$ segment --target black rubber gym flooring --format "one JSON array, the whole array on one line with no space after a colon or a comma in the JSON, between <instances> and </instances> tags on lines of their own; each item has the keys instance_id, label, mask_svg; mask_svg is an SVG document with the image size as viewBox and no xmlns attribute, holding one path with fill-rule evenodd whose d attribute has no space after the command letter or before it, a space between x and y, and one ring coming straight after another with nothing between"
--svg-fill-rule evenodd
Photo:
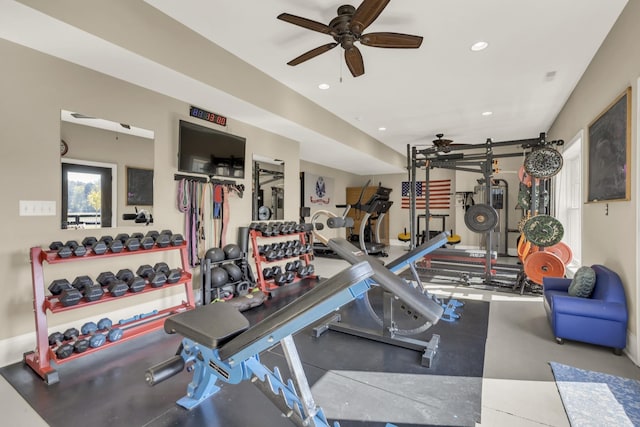
<instances>
[{"instance_id":1,"label":"black rubber gym flooring","mask_svg":"<svg viewBox=\"0 0 640 427\"><path fill-rule=\"evenodd\" d=\"M489 308L488 302L467 301L460 311L462 318L452 323L442 321L417 337L428 340L434 332L441 336L439 348L431 368L420 366L420 353L332 331L327 332L319 338L314 338L310 327L295 335L295 341L316 401L322 405L330 422L339 421L342 427L385 426L387 420L399 427L431 426L471 426L480 421L482 377ZM124 343L59 366L59 384L48 386L24 364L18 363L2 368L0 372L46 422L53 427L174 426L264 427L292 425L261 392L248 381L237 385L223 384L220 392L193 410L187 411L176 405L175 401L184 395L191 376L184 372L154 387L148 387L144 381L144 373L147 368L174 355L181 338L156 331L136 340ZM243 313L254 323L293 299L301 286L266 301L264 305ZM287 365L279 345L261 354L261 361L270 368L278 365L284 377L288 377ZM366 323L371 321L357 301L343 308L344 319Z\"/></svg>"}]
</instances>

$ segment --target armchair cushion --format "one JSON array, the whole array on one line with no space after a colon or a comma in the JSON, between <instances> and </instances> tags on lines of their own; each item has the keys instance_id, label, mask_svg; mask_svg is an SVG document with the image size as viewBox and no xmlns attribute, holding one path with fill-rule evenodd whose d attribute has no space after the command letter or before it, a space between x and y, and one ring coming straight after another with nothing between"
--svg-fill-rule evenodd
<instances>
[{"instance_id":1,"label":"armchair cushion","mask_svg":"<svg viewBox=\"0 0 640 427\"><path fill-rule=\"evenodd\" d=\"M576 272L568 288L568 295L577 297L588 298L591 296L596 280L596 274L592 267L586 266L581 266Z\"/></svg>"}]
</instances>

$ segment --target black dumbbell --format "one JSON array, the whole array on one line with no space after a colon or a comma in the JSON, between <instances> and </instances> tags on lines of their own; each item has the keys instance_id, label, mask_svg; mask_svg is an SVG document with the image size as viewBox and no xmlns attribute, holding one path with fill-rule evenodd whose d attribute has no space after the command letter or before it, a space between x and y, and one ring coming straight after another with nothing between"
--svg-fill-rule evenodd
<instances>
[{"instance_id":1,"label":"black dumbbell","mask_svg":"<svg viewBox=\"0 0 640 427\"><path fill-rule=\"evenodd\" d=\"M273 269L269 267L267 267L262 270L263 278L266 280L273 278Z\"/></svg>"},{"instance_id":2,"label":"black dumbbell","mask_svg":"<svg viewBox=\"0 0 640 427\"><path fill-rule=\"evenodd\" d=\"M97 240L95 237L91 236L86 236L82 241L82 245L86 248L91 248L93 245Z\"/></svg>"},{"instance_id":3,"label":"black dumbbell","mask_svg":"<svg viewBox=\"0 0 640 427\"><path fill-rule=\"evenodd\" d=\"M118 271L115 276L118 279L124 282L128 282L130 280L134 277L134 274L130 269L126 268Z\"/></svg>"},{"instance_id":4,"label":"black dumbbell","mask_svg":"<svg viewBox=\"0 0 640 427\"><path fill-rule=\"evenodd\" d=\"M160 234L158 231L154 230L149 230L145 235L145 237L150 237L155 241L158 237Z\"/></svg>"},{"instance_id":5,"label":"black dumbbell","mask_svg":"<svg viewBox=\"0 0 640 427\"><path fill-rule=\"evenodd\" d=\"M144 236L144 237L140 239L140 247L145 250L147 250L151 249L155 245L155 241L153 237L149 236Z\"/></svg>"},{"instance_id":6,"label":"black dumbbell","mask_svg":"<svg viewBox=\"0 0 640 427\"><path fill-rule=\"evenodd\" d=\"M284 273L285 278L284 279L286 283L290 283L294 281L295 277L295 273L292 271L288 271Z\"/></svg>"},{"instance_id":7,"label":"black dumbbell","mask_svg":"<svg viewBox=\"0 0 640 427\"><path fill-rule=\"evenodd\" d=\"M114 239L116 240L120 240L122 243L124 245L128 238L129 240L130 236L128 233L118 233L120 234L116 235Z\"/></svg>"},{"instance_id":8,"label":"black dumbbell","mask_svg":"<svg viewBox=\"0 0 640 427\"><path fill-rule=\"evenodd\" d=\"M74 348L73 344L65 342L65 337L62 333L58 332L54 332L48 336L48 342L50 346L54 346L51 350L56 354L57 359L64 359L70 356L74 353ZM67 332L71 332L70 328Z\"/></svg>"},{"instance_id":9,"label":"black dumbbell","mask_svg":"<svg viewBox=\"0 0 640 427\"><path fill-rule=\"evenodd\" d=\"M137 275L147 279L154 273L154 270L152 266L148 264L144 264L139 267L136 273Z\"/></svg>"},{"instance_id":10,"label":"black dumbbell","mask_svg":"<svg viewBox=\"0 0 640 427\"><path fill-rule=\"evenodd\" d=\"M113 237L109 235L103 235L99 240L103 241L108 246L114 241Z\"/></svg>"},{"instance_id":11,"label":"black dumbbell","mask_svg":"<svg viewBox=\"0 0 640 427\"><path fill-rule=\"evenodd\" d=\"M86 255L87 251L86 247L83 245L78 244L78 242L74 240L70 240L65 243L65 246L69 247L71 250L73 255L79 257Z\"/></svg>"},{"instance_id":12,"label":"black dumbbell","mask_svg":"<svg viewBox=\"0 0 640 427\"><path fill-rule=\"evenodd\" d=\"M104 241L96 241L91 245L91 249L94 254L99 255L105 254L108 248L107 245Z\"/></svg>"},{"instance_id":13,"label":"black dumbbell","mask_svg":"<svg viewBox=\"0 0 640 427\"><path fill-rule=\"evenodd\" d=\"M132 278L126 283L129 287L129 291L133 293L141 292L146 286L146 281L143 277L139 276L135 276Z\"/></svg>"},{"instance_id":14,"label":"black dumbbell","mask_svg":"<svg viewBox=\"0 0 640 427\"><path fill-rule=\"evenodd\" d=\"M277 254L278 254L277 250L276 250L270 249L272 250L268 250L265 255L265 259L270 262L271 261L273 261L277 259Z\"/></svg>"},{"instance_id":15,"label":"black dumbbell","mask_svg":"<svg viewBox=\"0 0 640 427\"><path fill-rule=\"evenodd\" d=\"M130 235L131 238L135 238L139 240L141 240L144 236L144 234L140 232L135 232Z\"/></svg>"},{"instance_id":16,"label":"black dumbbell","mask_svg":"<svg viewBox=\"0 0 640 427\"><path fill-rule=\"evenodd\" d=\"M118 271L116 278L126 283L130 292L135 293L142 291L146 287L146 283L145 279L139 276L135 276L133 272L130 269L126 268Z\"/></svg>"},{"instance_id":17,"label":"black dumbbell","mask_svg":"<svg viewBox=\"0 0 640 427\"><path fill-rule=\"evenodd\" d=\"M48 288L52 295L58 296L58 299L61 304L66 307L76 305L79 303L82 298L82 293L72 286L67 279L56 279L50 284Z\"/></svg>"},{"instance_id":18,"label":"black dumbbell","mask_svg":"<svg viewBox=\"0 0 640 427\"><path fill-rule=\"evenodd\" d=\"M63 335L65 340L71 344L73 344L74 351L77 353L82 353L86 351L89 347L89 340L79 337L79 331L75 328L70 328L65 331Z\"/></svg>"},{"instance_id":19,"label":"black dumbbell","mask_svg":"<svg viewBox=\"0 0 640 427\"><path fill-rule=\"evenodd\" d=\"M173 246L179 246L183 244L184 243L184 239L182 235L180 234L172 234L170 240L170 244Z\"/></svg>"},{"instance_id":20,"label":"black dumbbell","mask_svg":"<svg viewBox=\"0 0 640 427\"><path fill-rule=\"evenodd\" d=\"M273 274L271 274L275 277L277 275L282 273L282 267L278 265L279 266L273 266L272 268Z\"/></svg>"},{"instance_id":21,"label":"black dumbbell","mask_svg":"<svg viewBox=\"0 0 640 427\"><path fill-rule=\"evenodd\" d=\"M313 273L315 273L315 268L312 263L308 265L303 267L301 267L298 271L298 275L301 277L313 276Z\"/></svg>"},{"instance_id":22,"label":"black dumbbell","mask_svg":"<svg viewBox=\"0 0 640 427\"><path fill-rule=\"evenodd\" d=\"M278 286L282 286L286 284L286 275L283 273L279 273L274 275L274 283Z\"/></svg>"},{"instance_id":23,"label":"black dumbbell","mask_svg":"<svg viewBox=\"0 0 640 427\"><path fill-rule=\"evenodd\" d=\"M120 253L124 249L124 245L123 244L120 240L116 239L112 239L107 245L109 250L113 253Z\"/></svg>"},{"instance_id":24,"label":"black dumbbell","mask_svg":"<svg viewBox=\"0 0 640 427\"><path fill-rule=\"evenodd\" d=\"M174 268L174 269L169 270L169 272L165 274L167 279L167 283L170 284L176 283L181 280L182 274L182 270L178 268Z\"/></svg>"},{"instance_id":25,"label":"black dumbbell","mask_svg":"<svg viewBox=\"0 0 640 427\"><path fill-rule=\"evenodd\" d=\"M153 270L152 272L147 278L151 287L155 288L162 287L166 282L167 284L167 278L166 274L159 270L157 271Z\"/></svg>"},{"instance_id":26,"label":"black dumbbell","mask_svg":"<svg viewBox=\"0 0 640 427\"><path fill-rule=\"evenodd\" d=\"M166 275L169 273L170 269L167 263L163 262L159 262L154 265L153 270L156 272L161 272L165 274Z\"/></svg>"},{"instance_id":27,"label":"black dumbbell","mask_svg":"<svg viewBox=\"0 0 640 427\"><path fill-rule=\"evenodd\" d=\"M140 247L140 241L138 238L134 237L129 237L124 243L125 248L130 251L136 251L141 248Z\"/></svg>"},{"instance_id":28,"label":"black dumbbell","mask_svg":"<svg viewBox=\"0 0 640 427\"><path fill-rule=\"evenodd\" d=\"M118 279L112 272L109 271L100 273L97 279L98 283L102 286L107 288L108 292L114 297L118 297L123 295L129 290L129 286L123 280Z\"/></svg>"},{"instance_id":29,"label":"black dumbbell","mask_svg":"<svg viewBox=\"0 0 640 427\"><path fill-rule=\"evenodd\" d=\"M300 268L301 264L302 264L300 260L295 260L297 261L291 261L286 263L285 267L285 271L296 271Z\"/></svg>"},{"instance_id":30,"label":"black dumbbell","mask_svg":"<svg viewBox=\"0 0 640 427\"><path fill-rule=\"evenodd\" d=\"M54 241L56 242L52 242L49 246L49 250L56 251L58 257L63 258L67 258L71 256L73 252L72 252L71 248L65 245L62 242L58 241Z\"/></svg>"},{"instance_id":31,"label":"black dumbbell","mask_svg":"<svg viewBox=\"0 0 640 427\"><path fill-rule=\"evenodd\" d=\"M156 245L161 248L164 248L169 246L171 241L171 235L167 234L163 234L161 233L156 237L155 242Z\"/></svg>"},{"instance_id":32,"label":"black dumbbell","mask_svg":"<svg viewBox=\"0 0 640 427\"><path fill-rule=\"evenodd\" d=\"M99 284L95 284L91 278L85 274L81 276L77 276L71 284L75 288L82 293L84 299L88 302L96 301L102 298L104 292L102 288Z\"/></svg>"}]
</instances>

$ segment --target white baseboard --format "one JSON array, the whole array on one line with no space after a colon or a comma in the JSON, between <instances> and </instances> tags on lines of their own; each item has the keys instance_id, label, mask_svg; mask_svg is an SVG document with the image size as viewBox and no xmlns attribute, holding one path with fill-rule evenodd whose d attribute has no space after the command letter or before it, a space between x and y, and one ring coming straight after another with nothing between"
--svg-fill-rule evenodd
<instances>
[{"instance_id":1,"label":"white baseboard","mask_svg":"<svg viewBox=\"0 0 640 427\"><path fill-rule=\"evenodd\" d=\"M640 362L638 358L638 344L637 336L629 331L627 331L627 345L624 352L629 358L636 366L640 366Z\"/></svg>"},{"instance_id":2,"label":"white baseboard","mask_svg":"<svg viewBox=\"0 0 640 427\"><path fill-rule=\"evenodd\" d=\"M32 351L36 350L36 333L33 331L25 334L0 340L0 366L4 366L18 362L23 361L23 354ZM184 299L184 294L180 293L175 295L134 306L127 307L123 309L111 311L103 317L114 319L125 319L141 313L148 313L156 309L160 309L180 305ZM64 331L68 328L74 327L80 329L81 325L89 321L95 321L99 320L94 316L90 318L80 319L65 324L57 325L56 330Z\"/></svg>"}]
</instances>

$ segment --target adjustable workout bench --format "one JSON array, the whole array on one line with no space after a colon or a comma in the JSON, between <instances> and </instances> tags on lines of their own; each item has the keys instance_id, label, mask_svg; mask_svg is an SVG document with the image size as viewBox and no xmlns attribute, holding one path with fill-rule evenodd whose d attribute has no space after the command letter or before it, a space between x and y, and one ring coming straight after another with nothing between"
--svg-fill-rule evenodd
<instances>
[{"instance_id":1,"label":"adjustable workout bench","mask_svg":"<svg viewBox=\"0 0 640 427\"><path fill-rule=\"evenodd\" d=\"M419 327L410 331L399 331L396 316L403 313L395 313L399 310L393 306L397 298L408 306L409 299L417 297L403 293L395 293L389 292L385 289L383 296L383 314L380 318L374 311L365 295L364 303L367 310L379 325L378 329L343 322L340 313L335 313L324 323L314 328L314 333L317 338L328 329L421 352L421 366L430 367L435 356L441 336L434 334L428 342L403 335L413 335L423 332L443 318L453 320L459 317L454 310L463 304L455 302L451 308L447 303L445 316L445 308L420 290L418 299L432 301L431 311L426 317L421 313L424 323ZM415 262L422 259L426 255L435 251L445 243L447 239L446 233L442 233L386 265L385 271L391 276L407 267L410 268L416 282L420 282L415 266ZM352 245L344 239L326 239L318 233L314 233L317 238L324 241L339 257L352 264L356 264L362 261L363 252L354 251ZM372 279L379 279L375 274ZM415 310L410 316L416 315Z\"/></svg>"},{"instance_id":2,"label":"adjustable workout bench","mask_svg":"<svg viewBox=\"0 0 640 427\"><path fill-rule=\"evenodd\" d=\"M365 293L375 284L402 298L411 309L435 323L442 313L442 308L378 262L375 258L358 251L357 257L362 261L317 284L312 290L250 328L245 316L227 303L215 303L172 316L165 321L165 332L178 333L184 337L176 356L148 369L144 376L149 385L155 385L182 371L186 367L194 373L192 381L188 386L187 395L176 402L183 408L192 409L219 391L218 380L233 384L249 379L297 426L330 426L323 412L315 403L291 335L318 320ZM293 378L286 383L276 367L272 372L259 361L259 353L273 346L280 341ZM431 250L442 244L438 243Z\"/></svg>"}]
</instances>

